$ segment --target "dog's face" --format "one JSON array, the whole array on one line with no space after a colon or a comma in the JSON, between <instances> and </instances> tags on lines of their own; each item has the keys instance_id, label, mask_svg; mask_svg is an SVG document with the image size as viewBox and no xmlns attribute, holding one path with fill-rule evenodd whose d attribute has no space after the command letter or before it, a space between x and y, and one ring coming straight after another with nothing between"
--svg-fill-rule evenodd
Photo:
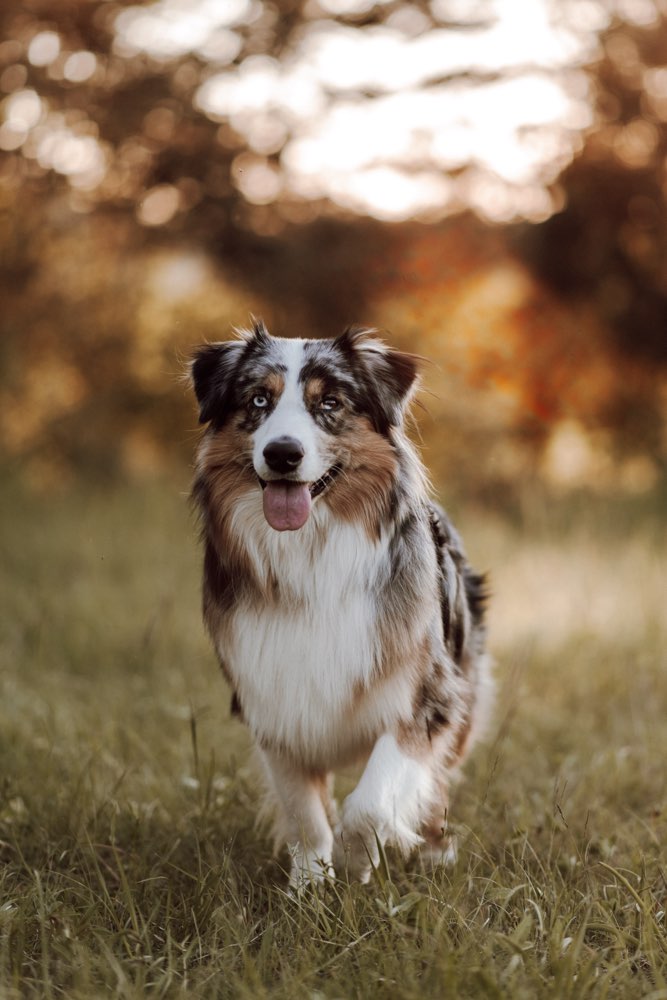
<instances>
[{"instance_id":1,"label":"dog's face","mask_svg":"<svg viewBox=\"0 0 667 1000\"><path fill-rule=\"evenodd\" d=\"M333 488L340 475L349 480L351 473L363 466L363 457L382 454L387 464L391 429L400 425L416 376L416 359L394 350L372 337L369 331L349 330L335 340L301 340L270 337L263 324L259 323L241 340L207 345L198 349L190 367L202 423L210 423L212 436L219 438L218 447L238 465L254 475L257 486L263 490L263 509L267 522L276 530L297 530L307 522L313 502Z\"/></svg>"}]
</instances>

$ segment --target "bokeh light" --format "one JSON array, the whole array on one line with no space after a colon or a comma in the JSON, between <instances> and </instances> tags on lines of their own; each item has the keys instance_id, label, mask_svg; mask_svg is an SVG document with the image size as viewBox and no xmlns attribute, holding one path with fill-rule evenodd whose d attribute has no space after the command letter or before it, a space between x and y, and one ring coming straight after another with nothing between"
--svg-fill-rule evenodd
<instances>
[{"instance_id":1,"label":"bokeh light","mask_svg":"<svg viewBox=\"0 0 667 1000\"><path fill-rule=\"evenodd\" d=\"M390 329L395 342L435 360L433 426L435 475L510 483L531 468L555 489L621 483L628 489L650 488L667 453L667 383L664 376L667 236L667 11L663 0L381 0L308 0L299 6L258 0L169 0L121 5L95 0L81 6L53 0L47 16L7 0L0 11L5 36L0 45L0 245L3 259L3 371L0 388L6 447L50 468L96 463L103 422L87 409L99 392L118 428L117 462L135 468L169 452L168 428L174 426L165 380L194 339L218 339L250 311L263 312L276 331L333 334L346 322L368 322ZM48 392L18 370L20 356L48 358Z\"/></svg>"}]
</instances>

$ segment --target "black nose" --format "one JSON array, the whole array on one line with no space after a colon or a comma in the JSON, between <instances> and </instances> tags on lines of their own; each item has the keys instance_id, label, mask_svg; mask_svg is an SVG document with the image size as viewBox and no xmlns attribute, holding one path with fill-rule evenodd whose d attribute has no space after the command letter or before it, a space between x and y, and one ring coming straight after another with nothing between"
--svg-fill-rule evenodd
<instances>
[{"instance_id":1,"label":"black nose","mask_svg":"<svg viewBox=\"0 0 667 1000\"><path fill-rule=\"evenodd\" d=\"M267 464L272 471L280 473L292 472L297 468L305 454L303 447L299 441L287 436L282 436L269 442L264 449L263 454Z\"/></svg>"}]
</instances>

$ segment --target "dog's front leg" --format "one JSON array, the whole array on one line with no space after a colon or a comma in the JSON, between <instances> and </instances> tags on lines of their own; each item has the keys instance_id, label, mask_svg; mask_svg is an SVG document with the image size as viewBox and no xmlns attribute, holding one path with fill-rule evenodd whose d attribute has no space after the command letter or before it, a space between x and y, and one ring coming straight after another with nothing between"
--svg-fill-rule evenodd
<instances>
[{"instance_id":1,"label":"dog's front leg","mask_svg":"<svg viewBox=\"0 0 667 1000\"><path fill-rule=\"evenodd\" d=\"M290 760L272 752L263 751L262 755L267 773L280 814L278 818L278 832L280 839L286 842L291 856L290 887L299 888L310 882L318 882L331 872L333 834L329 818L334 808L330 800L330 782L327 772L304 770Z\"/></svg>"},{"instance_id":2,"label":"dog's front leg","mask_svg":"<svg viewBox=\"0 0 667 1000\"><path fill-rule=\"evenodd\" d=\"M379 845L390 843L406 852L422 841L417 831L432 805L435 787L430 756L426 754L419 757L407 750L392 733L385 733L377 740L358 785L344 802L341 821L336 830L334 848L334 862L337 873L367 883L372 867L379 863Z\"/></svg>"}]
</instances>

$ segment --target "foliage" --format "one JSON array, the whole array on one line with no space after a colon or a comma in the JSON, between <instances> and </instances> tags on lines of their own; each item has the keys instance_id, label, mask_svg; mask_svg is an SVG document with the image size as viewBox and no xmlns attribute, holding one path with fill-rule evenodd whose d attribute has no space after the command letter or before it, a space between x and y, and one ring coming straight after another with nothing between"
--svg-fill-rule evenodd
<instances>
[{"instance_id":1,"label":"foliage","mask_svg":"<svg viewBox=\"0 0 667 1000\"><path fill-rule=\"evenodd\" d=\"M582 153L559 179L563 197L562 210L524 236L537 270L560 294L593 304L597 314L613 330L617 344L630 357L640 357L663 366L667 360L664 331L667 320L666 284L663 263L667 249L667 199L664 180L664 162L667 151L667 39L664 18L657 23L634 25L618 22L603 36L603 47L594 77L598 122L587 139Z\"/></svg>"},{"instance_id":2,"label":"foliage","mask_svg":"<svg viewBox=\"0 0 667 1000\"><path fill-rule=\"evenodd\" d=\"M594 313L605 334L605 350L615 358L621 379L600 413L600 422L614 427L619 441L627 446L642 439L654 452L662 449L665 372L667 361L667 281L664 264L667 247L667 192L664 169L667 146L667 39L664 15L660 21L634 25L617 21L603 37L600 58L593 77L597 110L596 127L590 131L582 152L558 180L563 202L561 210L539 226L521 229L516 241L538 275L558 296L584 315Z\"/></svg>"},{"instance_id":3,"label":"foliage","mask_svg":"<svg viewBox=\"0 0 667 1000\"><path fill-rule=\"evenodd\" d=\"M321 895L288 899L279 864L271 860L268 843L253 825L257 788L247 768L247 740L241 725L227 716L228 697L199 624L197 552L185 502L174 483L150 488L40 499L6 488L2 492L0 670L0 990L5 997L303 997L372 997L619 998L662 995L667 988L665 919L664 660L665 535L660 502L545 505L534 495L525 499L521 531L504 518L459 516L475 561L492 569L492 642L498 661L499 700L491 741L477 750L452 806L461 846L455 868L430 875L390 857L368 888L334 883ZM348 773L338 783L343 794L354 776Z\"/></svg>"},{"instance_id":4,"label":"foliage","mask_svg":"<svg viewBox=\"0 0 667 1000\"><path fill-rule=\"evenodd\" d=\"M28 180L36 189L47 190L54 172L68 179L80 209L106 204L133 213L147 227L169 226L171 234L188 232L229 259L245 233L276 234L285 222L306 223L327 208L323 192L336 195L313 174L307 187L288 183L299 140L313 134L313 122L326 116L382 108L386 97L424 95L431 109L407 134L407 148L385 143L377 155L390 168L401 168L404 179L451 176L452 184L435 187L458 192L454 201L462 206L481 202L472 189L489 182L490 164L484 163L483 144L467 131L478 123L472 106L464 116L453 115L445 150L438 150L439 123L449 98L493 97L491 83L511 84L527 75L533 88L544 87L546 78L565 83L561 103L568 109L577 104L566 100L567 85L594 48L596 33L569 7L547 5L528 27L536 27L532 41L517 36L516 13L512 22L493 4L373 2L369 0L279 0L230 0L223 6L167 0L136 6L129 2L72 4L63 0L7 0L0 14L1 35L9 40L0 52L3 90L10 95L0 145L13 156L4 174L10 182ZM540 141L540 128L552 134L551 156L530 174L552 176L576 145L577 124L559 126L552 114L534 124L530 112L523 127ZM400 102L387 105L388 117L367 126L383 133L398 125ZM488 127L498 141L513 145L513 134L499 132L499 115ZM254 85L244 97L229 93L244 77ZM522 181L514 179L513 198L522 199ZM506 104L526 96L508 90ZM363 146L363 128L357 128L356 146ZM347 175L369 165L353 162ZM378 185L383 174L368 174ZM579 128L586 117L579 108Z\"/></svg>"},{"instance_id":5,"label":"foliage","mask_svg":"<svg viewBox=\"0 0 667 1000\"><path fill-rule=\"evenodd\" d=\"M201 104L200 89L265 70L283 86L322 34L359 46L380 38L470 53L446 78L428 73L413 90L444 102L454 93L484 93L536 68L510 66L513 48L498 49L484 66L484 40L500 18L494 4L289 0L235 0L201 7L228 24L196 39L176 30L189 5L169 0L137 7L129 3L6 0L0 11L0 111L0 295L0 435L3 455L43 489L80 477L148 476L191 454L194 412L177 380L193 343L225 337L253 311L285 335L335 335L347 323L378 325L400 346L426 356L427 414L419 422L437 477L496 497L513 490L518 479L537 476L564 486L648 489L665 466L665 154L667 147L665 12L651 0L629 7L624 19L594 0L579 18L577 3L544 4L553 25L575 45L569 60L541 65L540 75L564 89L584 116L554 131L528 128L522 138L542 154L540 210L521 225L518 204L533 182L505 189L493 228L464 210L486 211L474 194L482 169L473 154L436 163L433 143L422 158L419 129L407 147L406 176L434 170L458 193L445 207L454 217L387 224L313 193L289 187L289 151L304 124L269 94L254 107L217 114ZM386 95L380 85L353 84L344 76L321 95L325 109L378 107ZM486 167L484 184L497 194L498 181ZM249 176L269 185L264 194L248 185ZM490 115L481 134L495 136ZM305 101L303 80L291 93Z\"/></svg>"}]
</instances>

